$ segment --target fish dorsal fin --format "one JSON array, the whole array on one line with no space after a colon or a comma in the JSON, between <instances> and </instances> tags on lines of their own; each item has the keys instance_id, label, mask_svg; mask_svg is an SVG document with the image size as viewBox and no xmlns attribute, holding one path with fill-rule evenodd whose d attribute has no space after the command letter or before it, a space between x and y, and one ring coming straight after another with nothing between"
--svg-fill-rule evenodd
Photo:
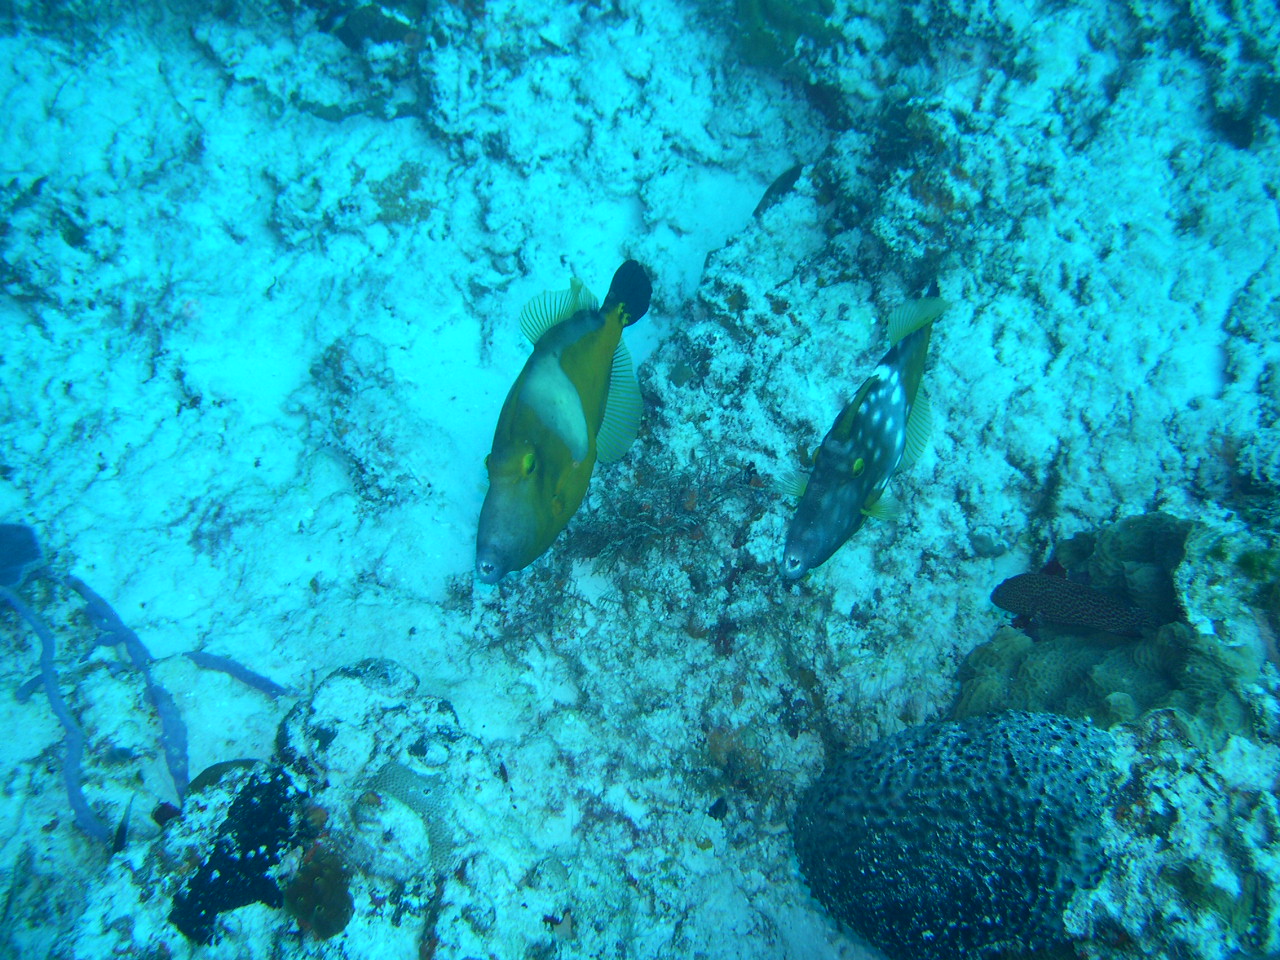
<instances>
[{"instance_id":1,"label":"fish dorsal fin","mask_svg":"<svg viewBox=\"0 0 1280 960\"><path fill-rule=\"evenodd\" d=\"M624 341L620 340L613 356L609 390L606 401L603 421L597 436L597 459L606 463L613 462L623 457L638 434L642 407L642 402L630 355Z\"/></svg>"},{"instance_id":2,"label":"fish dorsal fin","mask_svg":"<svg viewBox=\"0 0 1280 960\"><path fill-rule=\"evenodd\" d=\"M547 291L531 299L523 308L520 315L520 324L522 332L531 343L535 344L547 330L572 317L582 309L597 309L598 303L580 280L575 277L570 280L569 290Z\"/></svg>"},{"instance_id":3,"label":"fish dorsal fin","mask_svg":"<svg viewBox=\"0 0 1280 960\"><path fill-rule=\"evenodd\" d=\"M898 305L889 315L888 322L890 344L896 344L907 336L934 321L950 306L950 302L942 298L927 298Z\"/></svg>"},{"instance_id":4,"label":"fish dorsal fin","mask_svg":"<svg viewBox=\"0 0 1280 960\"><path fill-rule=\"evenodd\" d=\"M907 420L904 452L900 462L902 467L908 467L917 461L926 448L932 429L932 414L931 403L927 394L921 387L917 393Z\"/></svg>"},{"instance_id":5,"label":"fish dorsal fin","mask_svg":"<svg viewBox=\"0 0 1280 960\"><path fill-rule=\"evenodd\" d=\"M862 513L868 517L885 521L898 521L902 515L902 507L896 499L886 496L881 496L863 507Z\"/></svg>"}]
</instances>

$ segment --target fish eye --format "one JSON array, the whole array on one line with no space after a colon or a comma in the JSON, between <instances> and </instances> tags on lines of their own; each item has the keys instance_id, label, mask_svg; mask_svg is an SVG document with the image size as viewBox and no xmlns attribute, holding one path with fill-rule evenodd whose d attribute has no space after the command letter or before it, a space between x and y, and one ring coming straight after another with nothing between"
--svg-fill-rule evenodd
<instances>
[{"instance_id":1,"label":"fish eye","mask_svg":"<svg viewBox=\"0 0 1280 960\"><path fill-rule=\"evenodd\" d=\"M536 459L533 453L526 453L522 460L522 467L524 475L528 476L532 474L536 467Z\"/></svg>"},{"instance_id":2,"label":"fish eye","mask_svg":"<svg viewBox=\"0 0 1280 960\"><path fill-rule=\"evenodd\" d=\"M851 469L852 476L857 477L865 470L865 462L863 458L859 457L854 462Z\"/></svg>"}]
</instances>

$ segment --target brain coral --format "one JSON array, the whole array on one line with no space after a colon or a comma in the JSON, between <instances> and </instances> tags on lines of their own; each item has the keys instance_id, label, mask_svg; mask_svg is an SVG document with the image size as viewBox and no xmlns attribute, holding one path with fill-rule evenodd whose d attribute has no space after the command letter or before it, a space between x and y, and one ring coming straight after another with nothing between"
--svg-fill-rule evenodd
<instances>
[{"instance_id":1,"label":"brain coral","mask_svg":"<svg viewBox=\"0 0 1280 960\"><path fill-rule=\"evenodd\" d=\"M1111 736L1086 723L1052 715L1010 712L958 722L928 724L856 749L836 760L802 798L792 826L796 851L810 889L835 917L896 960L967 960L1000 952L1038 949L1067 940L1062 914L1074 890L1096 884L1104 865L1100 820L1109 787L1105 772Z\"/></svg>"}]
</instances>

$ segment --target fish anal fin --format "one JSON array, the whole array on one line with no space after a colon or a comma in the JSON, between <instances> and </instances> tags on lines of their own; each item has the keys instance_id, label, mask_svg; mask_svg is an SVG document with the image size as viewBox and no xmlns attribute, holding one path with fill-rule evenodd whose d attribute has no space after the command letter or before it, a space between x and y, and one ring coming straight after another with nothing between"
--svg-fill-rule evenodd
<instances>
[{"instance_id":1,"label":"fish anal fin","mask_svg":"<svg viewBox=\"0 0 1280 960\"><path fill-rule=\"evenodd\" d=\"M901 519L903 511L899 502L891 497L881 496L865 505L861 512L868 517L884 521L897 521Z\"/></svg>"},{"instance_id":2,"label":"fish anal fin","mask_svg":"<svg viewBox=\"0 0 1280 960\"><path fill-rule=\"evenodd\" d=\"M810 478L808 473L798 470L789 470L774 479L771 485L775 491L781 494L799 499L804 495Z\"/></svg>"},{"instance_id":3,"label":"fish anal fin","mask_svg":"<svg viewBox=\"0 0 1280 960\"><path fill-rule=\"evenodd\" d=\"M620 340L613 356L609 389L602 423L597 435L597 460L607 463L623 458L638 434L642 408L642 401L630 354L624 341Z\"/></svg>"},{"instance_id":4,"label":"fish anal fin","mask_svg":"<svg viewBox=\"0 0 1280 960\"><path fill-rule=\"evenodd\" d=\"M918 460L926 448L932 429L932 407L928 396L921 387L916 395L907 420L904 452L900 464L900 468L909 467Z\"/></svg>"}]
</instances>

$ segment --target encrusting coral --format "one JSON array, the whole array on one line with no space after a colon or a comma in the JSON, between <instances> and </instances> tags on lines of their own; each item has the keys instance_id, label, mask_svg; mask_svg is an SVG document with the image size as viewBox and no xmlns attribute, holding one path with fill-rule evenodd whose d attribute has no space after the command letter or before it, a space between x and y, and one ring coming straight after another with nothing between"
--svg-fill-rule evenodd
<instances>
[{"instance_id":1,"label":"encrusting coral","mask_svg":"<svg viewBox=\"0 0 1280 960\"><path fill-rule=\"evenodd\" d=\"M342 857L318 843L306 856L303 864L283 891L283 905L304 930L311 932L319 939L329 939L345 929L354 912L354 903L350 890L350 871Z\"/></svg>"}]
</instances>

